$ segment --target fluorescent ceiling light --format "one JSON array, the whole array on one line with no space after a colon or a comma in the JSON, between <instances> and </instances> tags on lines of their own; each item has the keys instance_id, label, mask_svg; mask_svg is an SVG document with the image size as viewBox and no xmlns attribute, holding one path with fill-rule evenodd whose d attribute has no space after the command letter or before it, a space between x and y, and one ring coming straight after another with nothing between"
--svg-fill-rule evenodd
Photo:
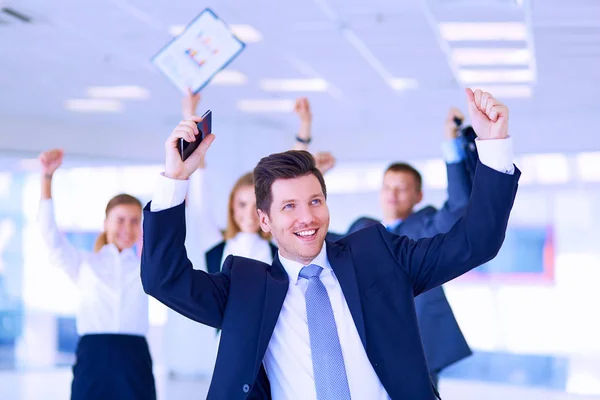
<instances>
[{"instance_id":1,"label":"fluorescent ceiling light","mask_svg":"<svg viewBox=\"0 0 600 400\"><path fill-rule=\"evenodd\" d=\"M595 182L600 182L600 152L584 152L576 155L576 160L578 171L579 176L582 181Z\"/></svg>"},{"instance_id":2,"label":"fluorescent ceiling light","mask_svg":"<svg viewBox=\"0 0 600 400\"><path fill-rule=\"evenodd\" d=\"M231 24L229 26L235 35L242 41L246 43L253 43L261 41L263 38L262 34L252 26L247 24ZM184 31L186 27L185 25L173 25L169 27L169 34L173 36L177 36L181 35Z\"/></svg>"},{"instance_id":3,"label":"fluorescent ceiling light","mask_svg":"<svg viewBox=\"0 0 600 400\"><path fill-rule=\"evenodd\" d=\"M464 83L468 84L473 83L511 83L516 82L520 83L531 82L534 80L534 72L530 69L517 69L513 70L507 69L458 69L458 79Z\"/></svg>"},{"instance_id":4,"label":"fluorescent ceiling light","mask_svg":"<svg viewBox=\"0 0 600 400\"><path fill-rule=\"evenodd\" d=\"M217 85L242 85L247 83L247 79L246 75L236 70L225 69L217 73L213 78L210 83Z\"/></svg>"},{"instance_id":5,"label":"fluorescent ceiling light","mask_svg":"<svg viewBox=\"0 0 600 400\"><path fill-rule=\"evenodd\" d=\"M448 22L439 24L440 34L447 41L491 41L495 40L516 41L523 41L527 40L527 28L525 24L521 22L498 22L476 23Z\"/></svg>"},{"instance_id":6,"label":"fluorescent ceiling light","mask_svg":"<svg viewBox=\"0 0 600 400\"><path fill-rule=\"evenodd\" d=\"M230 27L235 35L241 40L246 43L253 43L261 41L263 38L262 34L252 26L247 24L231 24Z\"/></svg>"},{"instance_id":7,"label":"fluorescent ceiling light","mask_svg":"<svg viewBox=\"0 0 600 400\"><path fill-rule=\"evenodd\" d=\"M110 99L70 99L65 102L65 109L76 112L123 112L123 107L122 103L118 100Z\"/></svg>"},{"instance_id":8,"label":"fluorescent ceiling light","mask_svg":"<svg viewBox=\"0 0 600 400\"><path fill-rule=\"evenodd\" d=\"M503 49L481 48L456 48L452 50L452 57L456 64L460 66L479 65L528 65L531 59L529 50L525 48L517 49Z\"/></svg>"},{"instance_id":9,"label":"fluorescent ceiling light","mask_svg":"<svg viewBox=\"0 0 600 400\"><path fill-rule=\"evenodd\" d=\"M237 102L237 106L238 110L245 112L292 112L295 102L296 101L289 99L258 99L254 100L250 99L242 100Z\"/></svg>"},{"instance_id":10,"label":"fluorescent ceiling light","mask_svg":"<svg viewBox=\"0 0 600 400\"><path fill-rule=\"evenodd\" d=\"M260 82L261 89L268 91L300 91L298 92L309 91L314 92L321 91L325 91L329 88L326 80L318 78L311 79L265 79Z\"/></svg>"},{"instance_id":11,"label":"fluorescent ceiling light","mask_svg":"<svg viewBox=\"0 0 600 400\"><path fill-rule=\"evenodd\" d=\"M476 85L471 87L472 90L480 89L481 90L489 93L498 98L528 98L532 96L533 90L531 86L526 85L486 86L478 86Z\"/></svg>"},{"instance_id":12,"label":"fluorescent ceiling light","mask_svg":"<svg viewBox=\"0 0 600 400\"><path fill-rule=\"evenodd\" d=\"M418 87L418 83L416 79L408 78L393 78L388 82L391 87L395 90L401 91L406 90L417 89Z\"/></svg>"},{"instance_id":13,"label":"fluorescent ceiling light","mask_svg":"<svg viewBox=\"0 0 600 400\"><path fill-rule=\"evenodd\" d=\"M150 95L149 91L145 88L139 86L128 85L124 86L102 86L90 87L86 89L86 95L92 98L117 99L148 99Z\"/></svg>"}]
</instances>

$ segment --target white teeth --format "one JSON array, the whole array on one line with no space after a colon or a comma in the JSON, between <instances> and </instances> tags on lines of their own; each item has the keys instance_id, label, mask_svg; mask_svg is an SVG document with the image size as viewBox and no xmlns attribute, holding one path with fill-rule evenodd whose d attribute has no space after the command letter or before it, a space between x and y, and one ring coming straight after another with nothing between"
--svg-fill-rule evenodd
<instances>
[{"instance_id":1,"label":"white teeth","mask_svg":"<svg viewBox=\"0 0 600 400\"><path fill-rule=\"evenodd\" d=\"M316 230L310 230L306 231L303 231L295 233L300 236L310 236L314 234L315 234Z\"/></svg>"}]
</instances>

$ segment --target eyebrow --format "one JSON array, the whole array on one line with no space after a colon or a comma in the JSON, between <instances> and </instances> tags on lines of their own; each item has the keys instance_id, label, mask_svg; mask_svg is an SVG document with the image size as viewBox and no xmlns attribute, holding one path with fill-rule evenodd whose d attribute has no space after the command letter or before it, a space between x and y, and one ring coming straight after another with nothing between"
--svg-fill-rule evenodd
<instances>
[{"instance_id":1,"label":"eyebrow","mask_svg":"<svg viewBox=\"0 0 600 400\"><path fill-rule=\"evenodd\" d=\"M298 199L287 199L289 200L284 200L280 202L281 205L289 203L291 203L299 201ZM321 193L316 193L309 197L311 200L316 198L319 197L323 197L325 196Z\"/></svg>"}]
</instances>

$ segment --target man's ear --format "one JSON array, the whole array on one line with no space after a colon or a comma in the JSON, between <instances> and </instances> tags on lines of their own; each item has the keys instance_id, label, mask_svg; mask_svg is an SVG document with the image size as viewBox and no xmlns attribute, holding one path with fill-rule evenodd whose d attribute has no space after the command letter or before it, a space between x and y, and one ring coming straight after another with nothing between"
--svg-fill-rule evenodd
<instances>
[{"instance_id":1,"label":"man's ear","mask_svg":"<svg viewBox=\"0 0 600 400\"><path fill-rule=\"evenodd\" d=\"M423 199L423 191L419 191L417 196L415 205L420 203Z\"/></svg>"},{"instance_id":2,"label":"man's ear","mask_svg":"<svg viewBox=\"0 0 600 400\"><path fill-rule=\"evenodd\" d=\"M263 232L267 233L271 233L270 220L268 214L259 209L257 209L257 210L259 221L260 226Z\"/></svg>"}]
</instances>

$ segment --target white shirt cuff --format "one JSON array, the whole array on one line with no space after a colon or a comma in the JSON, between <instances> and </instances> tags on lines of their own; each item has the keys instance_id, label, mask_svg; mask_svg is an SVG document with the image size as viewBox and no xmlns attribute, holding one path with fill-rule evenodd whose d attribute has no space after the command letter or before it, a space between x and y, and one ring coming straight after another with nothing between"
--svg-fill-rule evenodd
<instances>
[{"instance_id":1,"label":"white shirt cuff","mask_svg":"<svg viewBox=\"0 0 600 400\"><path fill-rule=\"evenodd\" d=\"M449 139L451 140L446 140L442 142L441 147L444 160L447 164L451 164L461 162L465 158L459 143L458 139Z\"/></svg>"},{"instance_id":2,"label":"white shirt cuff","mask_svg":"<svg viewBox=\"0 0 600 400\"><path fill-rule=\"evenodd\" d=\"M509 174L510 175L514 174L514 165L513 142L511 137L504 139L482 140L476 139L475 141L481 163L497 171Z\"/></svg>"},{"instance_id":3,"label":"white shirt cuff","mask_svg":"<svg viewBox=\"0 0 600 400\"><path fill-rule=\"evenodd\" d=\"M150 207L152 212L160 211L177 206L183 203L186 196L189 183L189 180L179 180L167 178L161 173L157 181L157 185L155 189Z\"/></svg>"}]
</instances>

